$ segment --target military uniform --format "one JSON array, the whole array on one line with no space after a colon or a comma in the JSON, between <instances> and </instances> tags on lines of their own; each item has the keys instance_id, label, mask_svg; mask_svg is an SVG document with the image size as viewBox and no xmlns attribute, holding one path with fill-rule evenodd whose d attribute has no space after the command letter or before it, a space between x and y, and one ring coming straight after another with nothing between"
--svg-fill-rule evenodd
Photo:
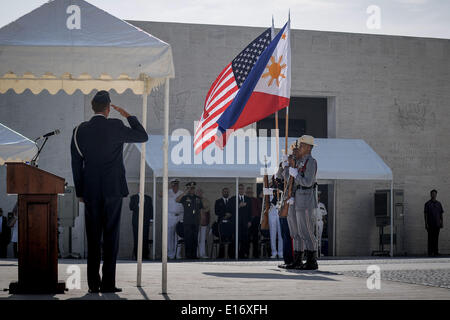
<instances>
[{"instance_id":1,"label":"military uniform","mask_svg":"<svg viewBox=\"0 0 450 320\"><path fill-rule=\"evenodd\" d=\"M186 194L181 198L179 202L183 205L184 210L183 221L184 232L185 250L186 258L191 259L197 258L197 252L198 234L201 210L203 206L201 199L197 195L193 194Z\"/></svg>"},{"instance_id":2,"label":"military uniform","mask_svg":"<svg viewBox=\"0 0 450 320\"><path fill-rule=\"evenodd\" d=\"M318 242L318 256L320 256L321 242L323 230L323 217L327 215L327 211L325 206L322 202L318 202L318 207L316 211L316 230L317 230L316 234Z\"/></svg>"},{"instance_id":3,"label":"military uniform","mask_svg":"<svg viewBox=\"0 0 450 320\"><path fill-rule=\"evenodd\" d=\"M316 254L318 248L317 243L317 239L315 234L316 224L316 218L315 211L317 207L317 197L315 188L316 182L317 161L309 154L304 156L301 160L297 162L298 172L294 180L295 194L295 209L298 229L301 238L304 244L307 255L307 263L306 268L311 269L317 269Z\"/></svg>"}]
</instances>

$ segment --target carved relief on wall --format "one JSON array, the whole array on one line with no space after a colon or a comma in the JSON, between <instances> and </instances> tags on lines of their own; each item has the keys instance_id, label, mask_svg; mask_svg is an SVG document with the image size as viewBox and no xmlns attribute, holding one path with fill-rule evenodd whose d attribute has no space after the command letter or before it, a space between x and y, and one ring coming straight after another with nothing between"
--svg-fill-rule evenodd
<instances>
[{"instance_id":1,"label":"carved relief on wall","mask_svg":"<svg viewBox=\"0 0 450 320\"><path fill-rule=\"evenodd\" d=\"M190 97L190 91L183 91L176 93L170 93L169 108L169 118L170 124L175 124L181 121L185 118L187 101ZM162 87L157 91L152 93L150 97L151 105L154 110L157 121L162 124L164 120L164 88Z\"/></svg>"},{"instance_id":2,"label":"carved relief on wall","mask_svg":"<svg viewBox=\"0 0 450 320\"><path fill-rule=\"evenodd\" d=\"M395 99L394 102L394 106L397 110L397 117L400 125L402 129L406 130L411 133L418 133L424 131L427 127L431 127L436 125L436 117L435 113L431 111L432 107L428 99L424 97L424 98L411 102L402 102Z\"/></svg>"}]
</instances>

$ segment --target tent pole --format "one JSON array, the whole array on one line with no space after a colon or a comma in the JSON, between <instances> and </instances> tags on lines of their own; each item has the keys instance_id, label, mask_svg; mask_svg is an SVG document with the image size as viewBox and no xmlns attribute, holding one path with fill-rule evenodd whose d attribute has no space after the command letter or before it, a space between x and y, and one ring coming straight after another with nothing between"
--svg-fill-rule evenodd
<instances>
[{"instance_id":1,"label":"tent pole","mask_svg":"<svg viewBox=\"0 0 450 320\"><path fill-rule=\"evenodd\" d=\"M138 238L137 253L137 287L141 287L142 271L142 251L143 229L144 210L145 180L145 167L146 147L146 143L144 142L141 147L140 173L139 196ZM147 102L148 90L147 79L144 79L144 91L142 95L142 125L146 130L147 118Z\"/></svg>"},{"instance_id":2,"label":"tent pole","mask_svg":"<svg viewBox=\"0 0 450 320\"><path fill-rule=\"evenodd\" d=\"M391 180L390 193L390 216L391 214L390 221L390 234L390 255L392 258L394 254L393 247L394 243L393 238L393 229L394 231L393 224L394 221L393 216L394 215L393 208L393 179Z\"/></svg>"},{"instance_id":3,"label":"tent pole","mask_svg":"<svg viewBox=\"0 0 450 320\"><path fill-rule=\"evenodd\" d=\"M163 174L163 188L162 221L162 294L167 294L167 243L168 213L168 155L169 133L169 78L166 78L165 85L164 112L164 134L163 153L164 157Z\"/></svg>"},{"instance_id":4,"label":"tent pole","mask_svg":"<svg viewBox=\"0 0 450 320\"><path fill-rule=\"evenodd\" d=\"M336 232L337 229L336 224L337 209L336 205L337 191L337 180L334 180L333 201L333 256L337 256L336 247L337 249L336 241L337 237Z\"/></svg>"},{"instance_id":5,"label":"tent pole","mask_svg":"<svg viewBox=\"0 0 450 320\"><path fill-rule=\"evenodd\" d=\"M238 256L239 240L238 228L239 224L239 190L238 192L239 179L240 178L236 177L236 186L235 184L236 192L236 204L235 202L236 208L235 227L236 236L235 239L236 239L235 244L235 259L238 260Z\"/></svg>"},{"instance_id":6,"label":"tent pole","mask_svg":"<svg viewBox=\"0 0 450 320\"><path fill-rule=\"evenodd\" d=\"M156 230L156 176L154 171L153 173L153 214L152 233L152 243L153 241L152 248L152 259L155 260L156 258L156 236L155 238Z\"/></svg>"}]
</instances>

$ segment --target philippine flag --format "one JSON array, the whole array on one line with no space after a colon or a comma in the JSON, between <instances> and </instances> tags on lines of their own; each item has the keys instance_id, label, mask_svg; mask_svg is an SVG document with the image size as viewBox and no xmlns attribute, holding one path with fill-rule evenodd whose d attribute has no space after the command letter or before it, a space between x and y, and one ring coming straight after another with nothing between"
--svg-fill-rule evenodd
<instances>
[{"instance_id":1,"label":"philippine flag","mask_svg":"<svg viewBox=\"0 0 450 320\"><path fill-rule=\"evenodd\" d=\"M218 125L218 129L216 133L216 144L222 148L226 145L227 138L233 131L265 118L279 110L288 106L290 101L291 77L290 23L289 20L263 52L252 69L230 106L225 111L217 121Z\"/></svg>"}]
</instances>

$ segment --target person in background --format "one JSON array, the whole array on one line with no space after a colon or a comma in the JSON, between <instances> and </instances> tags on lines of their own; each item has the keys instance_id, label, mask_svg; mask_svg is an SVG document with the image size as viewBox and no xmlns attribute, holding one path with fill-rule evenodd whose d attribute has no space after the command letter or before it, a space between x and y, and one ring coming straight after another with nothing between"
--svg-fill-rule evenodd
<instances>
[{"instance_id":1,"label":"person in background","mask_svg":"<svg viewBox=\"0 0 450 320\"><path fill-rule=\"evenodd\" d=\"M12 212L12 216L8 224L12 231L11 241L13 244L13 250L14 258L18 259L18 203L16 202Z\"/></svg>"},{"instance_id":2,"label":"person in background","mask_svg":"<svg viewBox=\"0 0 450 320\"><path fill-rule=\"evenodd\" d=\"M238 238L239 242L238 247L238 252L239 258L248 258L249 250L248 234L251 223L251 215L252 209L251 200L244 193L245 189L243 184L239 184L238 189ZM236 196L232 196L230 200L232 204L233 222L235 224L236 214ZM233 256L235 251L235 243L232 244L231 256Z\"/></svg>"},{"instance_id":3,"label":"person in background","mask_svg":"<svg viewBox=\"0 0 450 320\"><path fill-rule=\"evenodd\" d=\"M318 195L318 206L316 210L316 219L317 217L316 226L317 230L318 250L318 255L320 258L321 252L321 244L323 229L324 221L322 220L326 219L327 214L327 210L325 206L321 201L320 203L320 197L321 193L319 190Z\"/></svg>"},{"instance_id":4,"label":"person in background","mask_svg":"<svg viewBox=\"0 0 450 320\"><path fill-rule=\"evenodd\" d=\"M170 187L168 191L168 259L182 259L181 250L176 251L176 247L178 239L178 236L176 232L176 227L177 223L183 220L183 205L175 200L179 196L184 193L178 188L180 181L175 178L170 181Z\"/></svg>"},{"instance_id":5,"label":"person in background","mask_svg":"<svg viewBox=\"0 0 450 320\"><path fill-rule=\"evenodd\" d=\"M176 201L182 204L184 209L183 221L184 235L185 247L186 259L197 259L197 252L198 234L200 215L201 210L203 207L201 199L195 194L195 190L196 182L190 182L186 184L186 190L182 194L177 197Z\"/></svg>"},{"instance_id":6,"label":"person in background","mask_svg":"<svg viewBox=\"0 0 450 320\"><path fill-rule=\"evenodd\" d=\"M152 221L153 217L153 205L152 198L148 195L144 195L144 209L143 228L142 249L143 247L142 255L143 259L149 259L149 246L148 246L150 222ZM132 217L133 237L134 241L133 254L133 258L137 259L138 236L139 216L139 194L135 194L131 196L129 204L129 208L132 212Z\"/></svg>"},{"instance_id":7,"label":"person in background","mask_svg":"<svg viewBox=\"0 0 450 320\"><path fill-rule=\"evenodd\" d=\"M7 217L3 216L3 210L4 209L0 208L0 258L6 258L7 256L7 248L10 241L11 235L11 231L9 226L8 225L8 221Z\"/></svg>"},{"instance_id":8,"label":"person in background","mask_svg":"<svg viewBox=\"0 0 450 320\"><path fill-rule=\"evenodd\" d=\"M259 226L261 217L262 203L262 199L254 198L253 191L252 187L247 187L246 191L246 195L251 201L251 225L249 229L249 239L252 246L252 254L253 258L259 258Z\"/></svg>"},{"instance_id":9,"label":"person in background","mask_svg":"<svg viewBox=\"0 0 450 320\"><path fill-rule=\"evenodd\" d=\"M436 200L437 196L437 190L433 189L430 193L431 199L425 203L424 212L425 222L425 226L428 233L428 256L439 256L438 244L439 234L441 228L443 228L443 210L442 206L440 202Z\"/></svg>"},{"instance_id":10,"label":"person in background","mask_svg":"<svg viewBox=\"0 0 450 320\"><path fill-rule=\"evenodd\" d=\"M199 188L195 194L201 199L203 206L200 213L200 222L198 242L198 257L203 259L209 258L206 253L206 236L208 233L208 229L210 221L210 206L209 202L203 195L203 190Z\"/></svg>"},{"instance_id":11,"label":"person in background","mask_svg":"<svg viewBox=\"0 0 450 320\"><path fill-rule=\"evenodd\" d=\"M276 259L278 254L278 258L283 259L283 241L281 231L281 227L279 217L279 211L277 207L277 195L278 197L276 186L275 184L270 185L273 189L273 195L270 196L269 224L270 235L271 249L271 254L270 259Z\"/></svg>"},{"instance_id":12,"label":"person in background","mask_svg":"<svg viewBox=\"0 0 450 320\"><path fill-rule=\"evenodd\" d=\"M222 242L231 242L233 235L233 224L232 215L234 203L232 203L229 197L229 189L226 187L222 189L222 197L215 201L215 214L217 218L217 226L218 230L223 230L219 233L221 240L221 244L219 247L219 253L217 258L224 258L225 254L225 248ZM232 250L229 250L228 255L230 256Z\"/></svg>"}]
</instances>

